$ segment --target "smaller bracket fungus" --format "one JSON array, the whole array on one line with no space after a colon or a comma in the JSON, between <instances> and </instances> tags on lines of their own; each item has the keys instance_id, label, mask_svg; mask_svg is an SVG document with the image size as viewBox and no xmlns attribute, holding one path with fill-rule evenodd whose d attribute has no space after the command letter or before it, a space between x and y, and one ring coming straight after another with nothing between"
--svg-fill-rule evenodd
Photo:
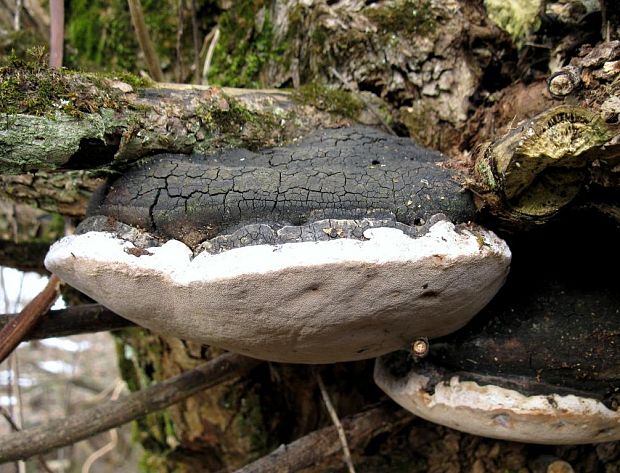
<instances>
[{"instance_id":1,"label":"smaller bracket fungus","mask_svg":"<svg viewBox=\"0 0 620 473\"><path fill-rule=\"evenodd\" d=\"M67 237L52 247L45 261L47 268L112 311L156 332L213 345L256 358L282 362L327 363L370 358L406 347L416 338L443 336L463 326L493 297L506 278L511 256L507 245L493 233L466 222L474 212L471 199L439 164L444 156L400 139L364 127L340 130L324 130L288 148L274 148L255 153L245 150L228 150L209 157L169 155L156 156L107 185L92 206L91 216L80 225L78 235Z\"/></svg>"},{"instance_id":2,"label":"smaller bracket fungus","mask_svg":"<svg viewBox=\"0 0 620 473\"><path fill-rule=\"evenodd\" d=\"M521 393L516 389L501 386L501 380L489 378L480 382L464 380L456 373L447 373L432 365L419 366L405 375L401 373L396 374L386 358L379 358L375 366L375 383L401 406L421 418L452 428L477 435L513 441L542 444L574 444L606 442L620 439L620 413L611 409L596 399L571 394L561 395L551 391L547 394L527 395Z\"/></svg>"},{"instance_id":3,"label":"smaller bracket fungus","mask_svg":"<svg viewBox=\"0 0 620 473\"><path fill-rule=\"evenodd\" d=\"M592 227L588 235L565 228L548 236L555 237L554 249L541 244L538 236L539 248L533 247L532 241L512 244L519 262L502 291L472 322L459 331L434 341L428 355L422 361L406 352L393 353L378 359L375 368L375 382L402 407L427 420L473 434L514 441L545 444L572 444L620 441L620 319L617 309L620 304L616 281L608 276L618 263L620 252L610 249L616 246L618 232L606 226ZM566 255L579 245L581 254ZM557 233L564 237L564 242L557 242Z\"/></svg>"}]
</instances>

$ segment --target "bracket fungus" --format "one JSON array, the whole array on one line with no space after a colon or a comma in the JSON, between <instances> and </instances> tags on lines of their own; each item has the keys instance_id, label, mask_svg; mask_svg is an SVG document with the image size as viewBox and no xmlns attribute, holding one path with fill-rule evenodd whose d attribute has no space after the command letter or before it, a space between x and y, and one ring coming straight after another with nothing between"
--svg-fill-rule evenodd
<instances>
[{"instance_id":1,"label":"bracket fungus","mask_svg":"<svg viewBox=\"0 0 620 473\"><path fill-rule=\"evenodd\" d=\"M211 156L162 155L151 158L108 184L94 201L90 213L75 236L69 236L52 246L45 265L62 279L120 315L157 332L206 343L257 358L282 362L325 363L370 358L406 347L414 338L443 336L465 325L495 294L505 280L510 262L508 245L491 232L467 223L476 210L470 197L440 164L444 156L367 127L320 131L291 146L253 152L237 149L225 150Z\"/></svg>"},{"instance_id":2,"label":"bracket fungus","mask_svg":"<svg viewBox=\"0 0 620 473\"><path fill-rule=\"evenodd\" d=\"M375 382L402 407L427 420L473 434L508 440L544 444L572 444L620 441L620 319L618 312L620 297L615 279L609 277L620 262L620 252L609 249L617 246L618 230L593 226L588 234L563 227L563 242L555 238L553 247L536 249L534 240L521 247L513 245L515 260L521 262L512 271L508 282L497 297L465 328L432 343L428 356L421 361L404 352L393 353L378 359L375 368ZM579 245L580 253L569 253Z\"/></svg>"},{"instance_id":3,"label":"bracket fungus","mask_svg":"<svg viewBox=\"0 0 620 473\"><path fill-rule=\"evenodd\" d=\"M448 373L430 364L404 374L394 375L386 364L388 360L379 358L375 367L375 382L395 401L405 409L420 417L435 423L476 435L513 441L542 444L577 444L615 441L620 439L620 413L608 407L600 401L586 395L558 394L552 389L542 394L524 394L509 384L510 380L505 378L477 380L463 380L463 373Z\"/></svg>"}]
</instances>

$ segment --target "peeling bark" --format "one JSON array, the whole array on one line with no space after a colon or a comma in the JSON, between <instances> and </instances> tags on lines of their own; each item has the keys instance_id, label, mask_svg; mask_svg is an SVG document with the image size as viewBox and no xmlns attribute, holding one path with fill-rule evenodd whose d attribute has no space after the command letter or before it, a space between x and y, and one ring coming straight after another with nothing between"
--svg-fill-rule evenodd
<instances>
[{"instance_id":1,"label":"peeling bark","mask_svg":"<svg viewBox=\"0 0 620 473\"><path fill-rule=\"evenodd\" d=\"M0 148L3 158L0 162L1 182L0 194L11 199L72 216L83 216L90 193L103 181L97 178L128 167L135 161L158 152L186 153L208 153L223 147L241 147L252 149L288 142L316 127L347 122L339 117L293 100L288 92L278 91L222 89L196 86L163 85L159 88L134 90L127 84L130 91L123 93L126 109L119 111L103 108L96 112L73 117L58 113L53 117L25 115L8 115L0 126ZM361 116L369 124L377 124L377 118Z\"/></svg>"}]
</instances>

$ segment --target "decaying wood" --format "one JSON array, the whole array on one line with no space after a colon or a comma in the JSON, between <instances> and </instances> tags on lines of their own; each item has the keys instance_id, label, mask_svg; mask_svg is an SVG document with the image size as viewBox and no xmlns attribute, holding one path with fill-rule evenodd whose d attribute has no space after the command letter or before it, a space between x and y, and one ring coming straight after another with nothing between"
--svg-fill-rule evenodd
<instances>
[{"instance_id":1,"label":"decaying wood","mask_svg":"<svg viewBox=\"0 0 620 473\"><path fill-rule=\"evenodd\" d=\"M592 182L591 174L592 166L600 170L602 160L605 167L610 165L605 160L603 148L613 136L600 116L582 107L568 106L558 106L516 126L502 137L479 149L475 167L476 192L481 206L488 206L492 212L506 220L543 222L571 202L579 193L585 185ZM610 156L609 160L613 164L620 156Z\"/></svg>"},{"instance_id":2,"label":"decaying wood","mask_svg":"<svg viewBox=\"0 0 620 473\"><path fill-rule=\"evenodd\" d=\"M366 2L348 1L299 3L295 2L276 2L260 10L273 18L275 43L288 45L281 59L267 63L262 71L267 83L283 86L299 83L325 83L340 87L342 80L362 91L370 91L389 102L394 112L393 117L419 143L447 153L458 146L461 128L466 122L471 99L476 95L481 80L487 69L501 70L501 63L510 59L512 51L507 34L501 30L488 18L482 2L446 1L429 0L418 2L396 1Z\"/></svg>"},{"instance_id":3,"label":"decaying wood","mask_svg":"<svg viewBox=\"0 0 620 473\"><path fill-rule=\"evenodd\" d=\"M90 91L91 97L80 97L89 106L88 101L104 93L117 103L118 109L101 108L75 117L58 112L53 117L16 114L0 123L0 195L50 211L72 216L83 216L91 192L102 182L101 178L125 168L143 157L162 152L207 154L223 147L241 147L253 149L289 142L320 126L328 127L337 124L347 124L347 120L294 100L288 91L225 89L164 83L156 87L137 89L119 81L93 83L88 77L75 74L70 81L75 81ZM362 112L358 120L368 124L377 124L375 115Z\"/></svg>"},{"instance_id":4,"label":"decaying wood","mask_svg":"<svg viewBox=\"0 0 620 473\"><path fill-rule=\"evenodd\" d=\"M54 337L61 337L79 334L92 333L103 331L112 331L133 326L133 323L115 314L99 304L86 304L77 306L71 306L65 309L47 311L37 325L23 337L22 341L43 339ZM14 314L1 314L0 319L0 329L12 323L19 315Z\"/></svg>"},{"instance_id":5,"label":"decaying wood","mask_svg":"<svg viewBox=\"0 0 620 473\"><path fill-rule=\"evenodd\" d=\"M44 211L28 206L18 204L0 199L0 266L10 267L25 271L34 271L40 274L47 274L43 264L43 259L51 243L64 235L64 227L60 223L58 217L55 219Z\"/></svg>"},{"instance_id":6,"label":"decaying wood","mask_svg":"<svg viewBox=\"0 0 620 473\"><path fill-rule=\"evenodd\" d=\"M568 65L548 76L547 80L540 80L527 85L516 83L500 92L496 103L489 107L479 108L470 122L462 147L473 151L475 164L472 186L480 207L493 214L509 226L543 223L574 202L599 208L603 213L617 219L619 202L613 196L620 184L620 128L618 124L620 109L617 96L620 92L620 83L617 79L620 54L620 41L600 42L596 47L584 46Z\"/></svg>"},{"instance_id":7,"label":"decaying wood","mask_svg":"<svg viewBox=\"0 0 620 473\"><path fill-rule=\"evenodd\" d=\"M52 274L45 288L30 302L26 305L19 315L15 317L0 329L0 363L4 360L24 338L41 317L46 313L53 304L59 295L60 279Z\"/></svg>"},{"instance_id":8,"label":"decaying wood","mask_svg":"<svg viewBox=\"0 0 620 473\"><path fill-rule=\"evenodd\" d=\"M337 457L341 452L341 445L338 439L338 434L336 426L329 426L311 433L287 445L283 445L268 455L236 471L235 473L292 473L317 464L325 464L332 457ZM385 406L379 406L362 413L342 419L342 424L352 451L361 448L373 438L385 432L391 431L410 422L412 418L411 414ZM336 461L342 461L338 457Z\"/></svg>"},{"instance_id":9,"label":"decaying wood","mask_svg":"<svg viewBox=\"0 0 620 473\"><path fill-rule=\"evenodd\" d=\"M192 370L116 401L107 401L95 407L45 425L28 429L0 438L0 463L29 458L34 455L44 453L76 442L123 424L152 412L162 409L186 398L197 392L242 375L258 365L260 361L234 354L225 354Z\"/></svg>"}]
</instances>

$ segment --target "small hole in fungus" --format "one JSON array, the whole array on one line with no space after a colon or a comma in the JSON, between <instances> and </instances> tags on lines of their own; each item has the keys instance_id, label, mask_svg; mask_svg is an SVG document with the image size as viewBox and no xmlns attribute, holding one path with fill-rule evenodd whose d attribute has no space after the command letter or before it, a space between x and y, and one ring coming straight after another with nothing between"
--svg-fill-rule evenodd
<instances>
[{"instance_id":1,"label":"small hole in fungus","mask_svg":"<svg viewBox=\"0 0 620 473\"><path fill-rule=\"evenodd\" d=\"M427 289L428 287L428 283L425 283L422 287L423 289Z\"/></svg>"},{"instance_id":2,"label":"small hole in fungus","mask_svg":"<svg viewBox=\"0 0 620 473\"><path fill-rule=\"evenodd\" d=\"M418 226L422 224L422 219L418 217L416 217L413 221L414 225Z\"/></svg>"},{"instance_id":3,"label":"small hole in fungus","mask_svg":"<svg viewBox=\"0 0 620 473\"><path fill-rule=\"evenodd\" d=\"M420 297L423 298L430 298L438 296L438 293L435 291L430 290L432 291L426 291L422 293Z\"/></svg>"},{"instance_id":4,"label":"small hole in fungus","mask_svg":"<svg viewBox=\"0 0 620 473\"><path fill-rule=\"evenodd\" d=\"M373 165L379 165L380 163L380 161L376 160L374 160L370 163Z\"/></svg>"}]
</instances>

